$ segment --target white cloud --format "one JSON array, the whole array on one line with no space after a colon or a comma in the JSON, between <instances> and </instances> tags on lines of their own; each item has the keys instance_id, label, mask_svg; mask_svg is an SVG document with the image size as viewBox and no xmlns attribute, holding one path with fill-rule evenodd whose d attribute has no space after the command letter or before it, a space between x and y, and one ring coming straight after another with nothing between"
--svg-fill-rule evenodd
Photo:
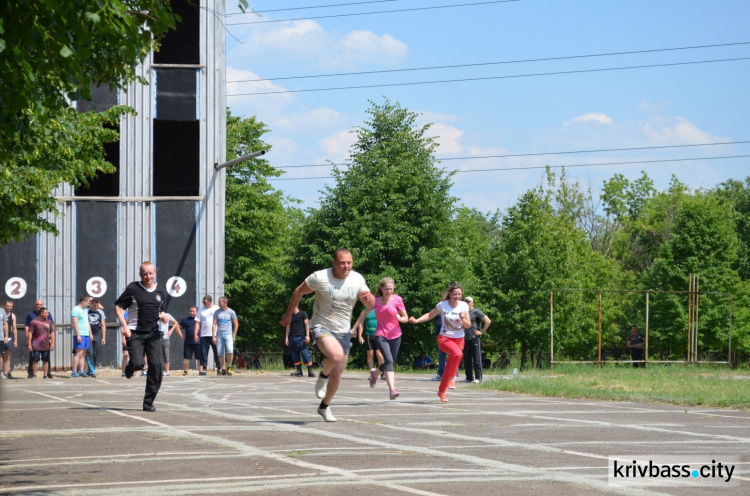
<instances>
[{"instance_id":1,"label":"white cloud","mask_svg":"<svg viewBox=\"0 0 750 496\"><path fill-rule=\"evenodd\" d=\"M255 81L261 78L254 72L247 70L243 70L228 66L226 70L227 104L232 111L233 115L273 115L282 112L293 100L293 95L287 92L287 88L269 81ZM253 93L267 93L269 92L281 92L262 95L253 95Z\"/></svg>"},{"instance_id":2,"label":"white cloud","mask_svg":"<svg viewBox=\"0 0 750 496\"><path fill-rule=\"evenodd\" d=\"M333 48L341 61L332 65L348 65L353 62L374 62L392 66L394 61L405 58L409 52L407 45L387 33L379 36L371 31L354 31L347 34L336 42Z\"/></svg>"},{"instance_id":3,"label":"white cloud","mask_svg":"<svg viewBox=\"0 0 750 496\"><path fill-rule=\"evenodd\" d=\"M351 130L343 130L334 133L318 141L321 148L326 154L325 159L337 162L341 162L349 157L349 151L351 147L355 142L357 138L355 133L351 132Z\"/></svg>"},{"instance_id":4,"label":"white cloud","mask_svg":"<svg viewBox=\"0 0 750 496\"><path fill-rule=\"evenodd\" d=\"M290 61L305 61L309 63L303 69L310 70L314 68L354 68L364 65L380 64L386 66L392 66L409 55L409 50L407 44L386 33L378 34L368 30L360 30L344 33L328 31L314 20L300 20L253 27L244 35L239 35L243 42L234 46L228 55L228 62L237 66L254 61L265 66L282 66Z\"/></svg>"},{"instance_id":5,"label":"white cloud","mask_svg":"<svg viewBox=\"0 0 750 496\"><path fill-rule=\"evenodd\" d=\"M699 128L691 122L678 116L672 119L655 118L643 124L642 129L643 134L650 143L663 144L686 144L711 143L720 141L721 139Z\"/></svg>"},{"instance_id":6,"label":"white cloud","mask_svg":"<svg viewBox=\"0 0 750 496\"><path fill-rule=\"evenodd\" d=\"M290 113L286 113L271 123L273 127L282 130L292 130L295 132L318 131L322 128L329 127L333 125L340 125L342 118L342 114L332 108L323 106L313 109L302 109L298 112Z\"/></svg>"},{"instance_id":7,"label":"white cloud","mask_svg":"<svg viewBox=\"0 0 750 496\"><path fill-rule=\"evenodd\" d=\"M570 121L565 123L567 125L574 123L596 122L603 124L613 124L613 120L605 114L599 113L588 113L583 115L575 117Z\"/></svg>"},{"instance_id":8,"label":"white cloud","mask_svg":"<svg viewBox=\"0 0 750 496\"><path fill-rule=\"evenodd\" d=\"M434 123L425 134L428 137L435 137L439 146L438 150L437 150L440 155L456 155L462 153L464 149L460 142L463 135L464 131L452 126L439 123Z\"/></svg>"}]
</instances>

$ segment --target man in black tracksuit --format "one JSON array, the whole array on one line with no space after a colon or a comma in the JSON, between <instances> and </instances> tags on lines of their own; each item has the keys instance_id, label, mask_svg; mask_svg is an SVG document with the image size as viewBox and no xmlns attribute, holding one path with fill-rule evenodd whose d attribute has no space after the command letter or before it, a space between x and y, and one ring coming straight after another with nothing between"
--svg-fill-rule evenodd
<instances>
[{"instance_id":1,"label":"man in black tracksuit","mask_svg":"<svg viewBox=\"0 0 750 496\"><path fill-rule=\"evenodd\" d=\"M125 370L126 377L130 379L136 371L143 368L144 350L148 359L147 379L142 410L152 412L156 410L153 404L162 382L162 334L159 330L158 323L160 314L163 310L167 292L155 282L156 270L152 262L143 262L140 267L140 274L141 280L130 283L125 290L115 302L115 311L122 330L122 334L125 339L130 358ZM128 310L128 321L125 320L124 313Z\"/></svg>"}]
</instances>

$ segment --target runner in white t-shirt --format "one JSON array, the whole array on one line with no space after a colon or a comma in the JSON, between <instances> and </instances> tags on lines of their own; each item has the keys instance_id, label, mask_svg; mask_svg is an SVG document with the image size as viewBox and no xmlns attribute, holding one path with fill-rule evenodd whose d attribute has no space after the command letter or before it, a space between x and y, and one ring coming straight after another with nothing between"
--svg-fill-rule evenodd
<instances>
[{"instance_id":1,"label":"runner in white t-shirt","mask_svg":"<svg viewBox=\"0 0 750 496\"><path fill-rule=\"evenodd\" d=\"M352 332L351 321L352 311L358 298L369 312L374 306L374 298L370 292L364 279L359 273L352 271L353 257L349 249L341 248L334 253L333 267L315 272L306 278L294 291L287 310L281 318L280 324L284 327L290 324L292 316L302 297L307 294L315 293L313 315L309 322L311 334L319 350L325 356L315 387L316 394L322 401L317 412L328 422L336 421L329 406L339 386L342 373L346 365L351 344L351 338L356 336L356 330Z\"/></svg>"}]
</instances>

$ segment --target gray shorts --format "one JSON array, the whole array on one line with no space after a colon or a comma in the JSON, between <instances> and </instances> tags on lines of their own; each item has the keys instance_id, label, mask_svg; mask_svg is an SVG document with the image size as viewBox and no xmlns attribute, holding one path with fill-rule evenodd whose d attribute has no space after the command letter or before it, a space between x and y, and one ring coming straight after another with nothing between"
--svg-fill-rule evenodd
<instances>
[{"instance_id":1,"label":"gray shorts","mask_svg":"<svg viewBox=\"0 0 750 496\"><path fill-rule=\"evenodd\" d=\"M331 336L338 340L343 350L344 355L348 355L352 345L351 341L352 337L351 332L348 330L343 333L335 332L325 329L320 326L316 326L310 329L311 335L314 339L316 341L322 337Z\"/></svg>"},{"instance_id":2,"label":"gray shorts","mask_svg":"<svg viewBox=\"0 0 750 496\"><path fill-rule=\"evenodd\" d=\"M165 363L169 363L170 346L170 342L169 339L162 339L162 350L163 362Z\"/></svg>"}]
</instances>

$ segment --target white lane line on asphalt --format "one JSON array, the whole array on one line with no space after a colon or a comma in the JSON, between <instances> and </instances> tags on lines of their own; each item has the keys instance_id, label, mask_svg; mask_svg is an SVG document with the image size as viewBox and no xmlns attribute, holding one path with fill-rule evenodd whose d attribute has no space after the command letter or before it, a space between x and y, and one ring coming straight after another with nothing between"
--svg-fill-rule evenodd
<instances>
[{"instance_id":1,"label":"white lane line on asphalt","mask_svg":"<svg viewBox=\"0 0 750 496\"><path fill-rule=\"evenodd\" d=\"M205 443L217 444L234 448L239 452L250 456L261 457L307 469L325 472L328 474L341 476L351 480L354 484L373 484L382 486L389 489L422 496L445 496L438 493L424 491L394 483L377 481L370 478L364 478L349 470L312 463L289 457L275 454L235 441L191 432L184 429L134 415L127 414L117 410L105 409L102 410L120 416L155 425L178 437L203 441ZM97 408L96 406L80 402L72 401L35 391L31 393L90 408ZM152 495L159 492L151 488L148 493ZM297 426L286 426L287 428ZM249 416L244 416L246 420Z\"/></svg>"},{"instance_id":2,"label":"white lane line on asphalt","mask_svg":"<svg viewBox=\"0 0 750 496\"><path fill-rule=\"evenodd\" d=\"M739 441L749 443L750 438L717 434L702 433L680 430L673 430L656 427L643 426L633 423L626 424L592 420L574 419L561 418L530 414L522 414L514 412L487 412L488 415L508 416L513 417L536 418L549 421L556 421L570 423L576 423L588 425L595 425L603 427L618 428L651 432L656 432L694 437L700 437L720 440Z\"/></svg>"},{"instance_id":3,"label":"white lane line on asphalt","mask_svg":"<svg viewBox=\"0 0 750 496\"><path fill-rule=\"evenodd\" d=\"M495 469L544 481L586 485L596 489L631 495L643 495L662 494L639 488L617 488L609 487L605 477L594 479L555 473L540 475L545 470L539 468L507 463L471 455L451 453L421 446L410 446L400 442L391 443L363 437L355 437L342 433L310 429L309 425L304 427L283 423L279 425L279 430L284 432L295 431L302 434L322 436L366 446L377 446L398 451L442 457L453 460L459 455L462 461L479 466L491 467ZM489 445L537 450L554 454L577 455L591 458L608 460L607 456L589 453L581 453L538 445L529 445L502 440L468 436L440 431L394 426L344 419L348 422L371 425L430 436L436 436L441 439L450 438L480 442L484 442ZM204 410L204 414L230 419L243 420L249 417L215 410ZM315 417L311 414L304 414L297 412L298 416ZM181 408L180 404L173 404L172 407ZM268 424L277 422L272 420L267 420Z\"/></svg>"}]
</instances>

